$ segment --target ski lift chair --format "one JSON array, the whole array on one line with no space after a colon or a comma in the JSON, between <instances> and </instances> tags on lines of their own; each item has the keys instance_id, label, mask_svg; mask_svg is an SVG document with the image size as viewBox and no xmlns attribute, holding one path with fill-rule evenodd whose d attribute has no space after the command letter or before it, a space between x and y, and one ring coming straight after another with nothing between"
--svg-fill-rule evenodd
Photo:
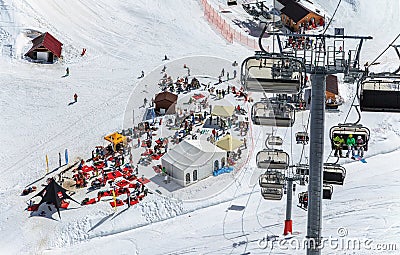
<instances>
[{"instance_id":1,"label":"ski lift chair","mask_svg":"<svg viewBox=\"0 0 400 255\"><path fill-rule=\"evenodd\" d=\"M323 195L322 193L323 197L321 198L325 199L327 199L331 200L333 192L333 186L331 185L323 185Z\"/></svg>"},{"instance_id":2,"label":"ski lift chair","mask_svg":"<svg viewBox=\"0 0 400 255\"><path fill-rule=\"evenodd\" d=\"M327 101L325 105L326 106L326 110L338 110L339 106L339 103L335 101L333 101L329 103Z\"/></svg>"},{"instance_id":3,"label":"ski lift chair","mask_svg":"<svg viewBox=\"0 0 400 255\"><path fill-rule=\"evenodd\" d=\"M275 188L261 188L261 194L265 200L281 200L283 197L283 189Z\"/></svg>"},{"instance_id":4,"label":"ski lift chair","mask_svg":"<svg viewBox=\"0 0 400 255\"><path fill-rule=\"evenodd\" d=\"M237 1L235 0L227 0L227 5L230 6L237 5Z\"/></svg>"},{"instance_id":5,"label":"ski lift chair","mask_svg":"<svg viewBox=\"0 0 400 255\"><path fill-rule=\"evenodd\" d=\"M308 144L309 140L309 136L307 132L297 132L295 135L296 139L296 143L299 144Z\"/></svg>"},{"instance_id":6,"label":"ski lift chair","mask_svg":"<svg viewBox=\"0 0 400 255\"><path fill-rule=\"evenodd\" d=\"M301 91L305 84L305 77L306 77L304 64L300 61L292 58L275 56L256 55L248 58L243 61L241 68L241 83L247 91L254 92L258 92L288 94L296 94Z\"/></svg>"},{"instance_id":7,"label":"ski lift chair","mask_svg":"<svg viewBox=\"0 0 400 255\"><path fill-rule=\"evenodd\" d=\"M273 146L281 146L283 144L283 140L282 138L278 136L274 136L270 135L270 137L269 135L265 142L266 147Z\"/></svg>"},{"instance_id":8,"label":"ski lift chair","mask_svg":"<svg viewBox=\"0 0 400 255\"><path fill-rule=\"evenodd\" d=\"M360 107L361 111L374 112L400 112L400 77L389 77L391 78L373 79L367 79L361 83L360 100Z\"/></svg>"},{"instance_id":9,"label":"ski lift chair","mask_svg":"<svg viewBox=\"0 0 400 255\"><path fill-rule=\"evenodd\" d=\"M354 124L348 123L350 124L340 124L336 126L333 126L330 130L330 134L331 146L332 150L335 150L334 139L337 135L338 136L342 135L344 140L346 141L346 140L351 133L354 138L358 137L356 136L361 136L364 141L364 145L363 147L364 151L368 151L368 144L370 137L370 130L366 127L360 124ZM342 148L343 150L347 150L348 149L346 144L343 144Z\"/></svg>"},{"instance_id":10,"label":"ski lift chair","mask_svg":"<svg viewBox=\"0 0 400 255\"><path fill-rule=\"evenodd\" d=\"M308 192L302 192L298 194L299 203L299 207L305 210L307 210L308 204Z\"/></svg>"},{"instance_id":11,"label":"ski lift chair","mask_svg":"<svg viewBox=\"0 0 400 255\"><path fill-rule=\"evenodd\" d=\"M292 127L295 121L295 109L293 105L282 102L277 101L267 102L258 102L253 105L251 111L251 116L252 120L255 125L269 126L284 127Z\"/></svg>"},{"instance_id":12,"label":"ski lift chair","mask_svg":"<svg viewBox=\"0 0 400 255\"><path fill-rule=\"evenodd\" d=\"M309 165L305 164L301 164L297 166L296 169L296 174L299 175L305 175L303 176L309 175Z\"/></svg>"},{"instance_id":13,"label":"ski lift chair","mask_svg":"<svg viewBox=\"0 0 400 255\"><path fill-rule=\"evenodd\" d=\"M346 169L342 166L337 164L331 163L325 163L323 166L323 182L324 184L328 184L343 185L346 174Z\"/></svg>"},{"instance_id":14,"label":"ski lift chair","mask_svg":"<svg viewBox=\"0 0 400 255\"><path fill-rule=\"evenodd\" d=\"M285 182L285 178L284 174L278 171L266 171L264 174L260 175L259 179L259 183L260 187L265 188L278 188L282 189L284 186Z\"/></svg>"},{"instance_id":15,"label":"ski lift chair","mask_svg":"<svg viewBox=\"0 0 400 255\"><path fill-rule=\"evenodd\" d=\"M263 169L280 169L284 170L288 168L289 164L289 155L285 152L281 150L273 149L265 149L263 150L258 152L256 156L256 159L257 167Z\"/></svg>"}]
</instances>

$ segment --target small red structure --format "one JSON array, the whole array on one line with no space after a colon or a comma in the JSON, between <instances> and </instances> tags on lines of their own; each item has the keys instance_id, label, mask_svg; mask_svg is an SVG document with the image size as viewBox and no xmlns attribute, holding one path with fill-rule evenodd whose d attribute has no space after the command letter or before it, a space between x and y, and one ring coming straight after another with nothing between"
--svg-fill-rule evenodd
<instances>
[{"instance_id":1,"label":"small red structure","mask_svg":"<svg viewBox=\"0 0 400 255\"><path fill-rule=\"evenodd\" d=\"M32 45L31 49L24 55L29 57L33 60L37 60L42 62L51 63L55 62L57 59L61 57L62 45L64 45L49 33L47 32L46 32L41 35L33 39L32 41L33 47Z\"/></svg>"}]
</instances>

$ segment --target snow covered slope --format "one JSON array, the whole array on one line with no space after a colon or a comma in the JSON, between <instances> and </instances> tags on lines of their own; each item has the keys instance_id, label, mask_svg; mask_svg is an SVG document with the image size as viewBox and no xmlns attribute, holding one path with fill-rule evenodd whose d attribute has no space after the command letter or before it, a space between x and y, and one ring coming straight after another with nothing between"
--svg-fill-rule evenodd
<instances>
[{"instance_id":1,"label":"snow covered slope","mask_svg":"<svg viewBox=\"0 0 400 255\"><path fill-rule=\"evenodd\" d=\"M102 136L122 127L125 107L138 81L141 70L148 72L161 64L165 53L172 59L193 55L211 55L239 62L252 52L238 45L229 45L203 20L201 7L197 1L159 0L148 1L64 0L5 0L4 3L13 8L13 27L4 28L14 39L14 59L4 55L0 58L0 73L2 88L0 94L0 162L2 177L0 184L0 229L3 234L0 244L0 254L72 254L78 250L83 254L230 254L265 254L267 250L260 249L256 243L267 234L282 234L283 228L285 201L276 202L262 201L258 188L252 181L255 158L237 177L237 182L224 192L208 200L186 203L153 195L141 205L115 215L109 206L96 205L64 211L60 221L37 217L30 217L24 210L26 197L20 197L20 193L26 185L42 177L45 172L45 154L50 156L50 170L58 166L58 153L68 148L73 159L80 157L87 158L94 145L103 143ZM400 225L398 218L400 211L398 191L400 172L398 165L400 134L400 114L363 114L362 123L372 130L370 150L366 155L368 163L352 162L346 165L348 176L343 187L335 188L332 201L324 202L323 236L336 236L338 227L347 227L350 237L372 239L376 242L398 242ZM366 43L362 59L369 62L398 34L399 4L396 0L367 1L343 1L332 25L345 27L347 34L373 35L375 41ZM33 64L20 59L20 55L26 51L28 38L24 35L29 30L49 31L64 44L64 60L54 65ZM341 84L340 90L347 102L341 112L327 114L326 128L344 120L355 86ZM278 131L286 141L284 149L292 152L297 161L300 153L296 145L291 146L292 133L303 128L300 120L292 130L284 129ZM293 208L294 230L305 236L307 214L298 208ZM256 150L263 147L263 136L267 129L255 128ZM329 13L333 13L337 0L317 1ZM271 254L304 254L304 251L287 251L274 249ZM226 210L232 205L247 206L243 211ZM79 95L78 103L68 106L75 92ZM383 61L386 66L397 57L388 55ZM70 70L71 76L61 79L67 66ZM377 252L362 250L353 254L377 254ZM328 248L326 254L345 254ZM82 47L87 49L86 56L80 57ZM327 144L325 154L331 152Z\"/></svg>"}]
</instances>

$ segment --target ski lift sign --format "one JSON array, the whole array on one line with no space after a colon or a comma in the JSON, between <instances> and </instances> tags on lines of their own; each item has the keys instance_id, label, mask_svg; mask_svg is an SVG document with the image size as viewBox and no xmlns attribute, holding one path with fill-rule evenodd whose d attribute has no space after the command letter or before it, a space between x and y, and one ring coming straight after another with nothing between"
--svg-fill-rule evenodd
<instances>
[{"instance_id":1,"label":"ski lift sign","mask_svg":"<svg viewBox=\"0 0 400 255\"><path fill-rule=\"evenodd\" d=\"M336 28L334 29L335 35L342 35L343 37L344 33L344 28Z\"/></svg>"}]
</instances>

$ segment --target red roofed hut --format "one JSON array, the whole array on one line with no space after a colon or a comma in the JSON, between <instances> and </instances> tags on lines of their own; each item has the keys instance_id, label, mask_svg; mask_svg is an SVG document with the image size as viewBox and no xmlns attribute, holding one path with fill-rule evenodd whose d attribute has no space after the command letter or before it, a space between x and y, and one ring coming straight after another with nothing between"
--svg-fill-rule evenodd
<instances>
[{"instance_id":1,"label":"red roofed hut","mask_svg":"<svg viewBox=\"0 0 400 255\"><path fill-rule=\"evenodd\" d=\"M62 45L64 45L49 33L47 32L46 32L33 39L32 41L33 47L32 45L31 49L24 55L29 57L33 60L36 60L42 62L50 63L54 63L57 59L61 57Z\"/></svg>"}]
</instances>

